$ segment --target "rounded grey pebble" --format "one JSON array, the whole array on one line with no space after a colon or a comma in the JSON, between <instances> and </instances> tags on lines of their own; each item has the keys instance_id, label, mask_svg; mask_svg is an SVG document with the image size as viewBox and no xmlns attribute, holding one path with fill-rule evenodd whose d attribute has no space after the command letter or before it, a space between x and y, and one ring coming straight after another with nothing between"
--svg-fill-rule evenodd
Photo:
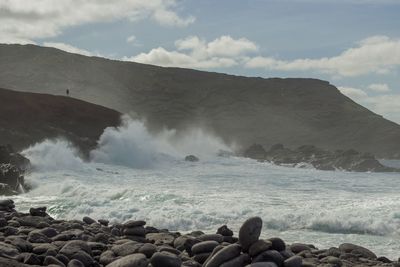
<instances>
[{"instance_id":1,"label":"rounded grey pebble","mask_svg":"<svg viewBox=\"0 0 400 267\"><path fill-rule=\"evenodd\" d=\"M283 256L277 251L275 250L268 250L263 252L254 258L253 259L252 263L261 262L273 262L280 267L283 266L284 260Z\"/></svg>"},{"instance_id":2,"label":"rounded grey pebble","mask_svg":"<svg viewBox=\"0 0 400 267\"><path fill-rule=\"evenodd\" d=\"M262 225L262 219L259 217L252 217L245 221L241 227L239 231L239 242L242 246L243 247L243 251L248 251L249 247L258 240L261 233Z\"/></svg>"},{"instance_id":3,"label":"rounded grey pebble","mask_svg":"<svg viewBox=\"0 0 400 267\"><path fill-rule=\"evenodd\" d=\"M273 250L282 251L286 249L286 245L284 241L281 238L276 237L272 238L271 238L267 240L271 241L272 245L271 247Z\"/></svg>"},{"instance_id":4,"label":"rounded grey pebble","mask_svg":"<svg viewBox=\"0 0 400 267\"><path fill-rule=\"evenodd\" d=\"M273 262L256 262L258 263L253 263L249 265L246 265L246 267L278 267L278 265L277 265Z\"/></svg>"},{"instance_id":5,"label":"rounded grey pebble","mask_svg":"<svg viewBox=\"0 0 400 267\"><path fill-rule=\"evenodd\" d=\"M106 267L133 267L131 266L138 267L147 267L149 262L145 255L140 253L135 253L137 254L132 254L121 258L110 263L111 264L106 265Z\"/></svg>"}]
</instances>

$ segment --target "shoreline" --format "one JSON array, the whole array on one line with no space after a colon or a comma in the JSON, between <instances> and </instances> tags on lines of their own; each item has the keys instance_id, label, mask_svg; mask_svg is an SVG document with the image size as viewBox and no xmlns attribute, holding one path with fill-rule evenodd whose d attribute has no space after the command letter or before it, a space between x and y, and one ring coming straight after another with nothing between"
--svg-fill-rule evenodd
<instances>
[{"instance_id":1,"label":"shoreline","mask_svg":"<svg viewBox=\"0 0 400 267\"><path fill-rule=\"evenodd\" d=\"M400 261L392 261L384 257L378 257L369 249L349 243L342 244L336 248L332 247L318 250L314 245L298 243L288 244L278 237L273 237L266 239L259 239L262 231L262 220L258 217L251 217L243 223L239 230L236 234L225 225L219 227L213 235L199 231L193 231L185 234L147 226L145 221L135 221L131 220L120 224L109 225L107 220L95 220L89 217L85 217L81 220L57 220L47 215L45 207L31 208L28 214L16 211L14 201L10 200L0 200L0 266L64 266L69 267L92 266L124 267L133 266L173 267L177 266L194 267L198 266L213 267L221 266L225 267L256 266L276 267L349 266L400 266Z\"/></svg>"}]
</instances>

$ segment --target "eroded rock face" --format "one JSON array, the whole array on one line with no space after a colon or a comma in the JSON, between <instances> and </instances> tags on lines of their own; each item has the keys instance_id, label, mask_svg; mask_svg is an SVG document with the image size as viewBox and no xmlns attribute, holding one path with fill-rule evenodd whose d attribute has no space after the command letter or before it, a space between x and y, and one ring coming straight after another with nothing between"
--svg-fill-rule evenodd
<instances>
[{"instance_id":1,"label":"eroded rock face","mask_svg":"<svg viewBox=\"0 0 400 267\"><path fill-rule=\"evenodd\" d=\"M317 169L322 170L340 170L356 172L400 172L400 170L382 165L373 155L356 151L352 149L346 150L338 150L333 152L324 150L311 145L305 145L293 150L285 147L281 144L273 145L267 152L261 145L255 144L246 149L243 156L261 161L267 161L279 165L284 165L295 166L299 164L310 164Z\"/></svg>"},{"instance_id":2,"label":"eroded rock face","mask_svg":"<svg viewBox=\"0 0 400 267\"><path fill-rule=\"evenodd\" d=\"M26 191L28 188L25 184L24 178L24 174L30 167L30 161L19 153L14 152L13 148L9 145L4 146L0 146L0 195L10 195L17 194L22 191Z\"/></svg>"}]
</instances>

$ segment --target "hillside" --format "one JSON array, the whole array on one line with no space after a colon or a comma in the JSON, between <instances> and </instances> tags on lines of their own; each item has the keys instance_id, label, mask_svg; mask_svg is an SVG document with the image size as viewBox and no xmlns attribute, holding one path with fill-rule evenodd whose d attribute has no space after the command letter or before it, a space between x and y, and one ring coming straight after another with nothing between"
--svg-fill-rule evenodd
<instances>
[{"instance_id":1,"label":"hillside","mask_svg":"<svg viewBox=\"0 0 400 267\"><path fill-rule=\"evenodd\" d=\"M381 157L400 157L400 126L364 108L339 92L337 88L325 81L310 79L251 78L176 68L165 68L154 66L72 54L55 49L29 45L0 45L0 87L18 90L64 95L67 88L71 90L71 96L117 110L124 113L130 112L146 119L152 128L183 128L198 124L222 137L228 142L235 142L243 147L258 143L266 147L279 143L292 147L310 144L326 149L353 149L373 153Z\"/></svg>"},{"instance_id":2,"label":"hillside","mask_svg":"<svg viewBox=\"0 0 400 267\"><path fill-rule=\"evenodd\" d=\"M119 124L120 113L104 107L67 97L11 91L11 90L0 89L0 143L11 144L18 150L49 137L64 137L70 140L85 151L95 146L98 138L106 127L111 126L115 126Z\"/></svg>"}]
</instances>

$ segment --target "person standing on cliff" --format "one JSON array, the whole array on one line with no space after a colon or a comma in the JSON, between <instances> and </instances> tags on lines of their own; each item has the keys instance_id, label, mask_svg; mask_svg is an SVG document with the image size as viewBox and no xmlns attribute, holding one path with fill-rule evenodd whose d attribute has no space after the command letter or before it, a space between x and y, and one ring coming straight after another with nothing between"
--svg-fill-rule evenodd
<instances>
[{"instance_id":1,"label":"person standing on cliff","mask_svg":"<svg viewBox=\"0 0 400 267\"><path fill-rule=\"evenodd\" d=\"M66 90L66 95L69 96L69 89Z\"/></svg>"}]
</instances>

